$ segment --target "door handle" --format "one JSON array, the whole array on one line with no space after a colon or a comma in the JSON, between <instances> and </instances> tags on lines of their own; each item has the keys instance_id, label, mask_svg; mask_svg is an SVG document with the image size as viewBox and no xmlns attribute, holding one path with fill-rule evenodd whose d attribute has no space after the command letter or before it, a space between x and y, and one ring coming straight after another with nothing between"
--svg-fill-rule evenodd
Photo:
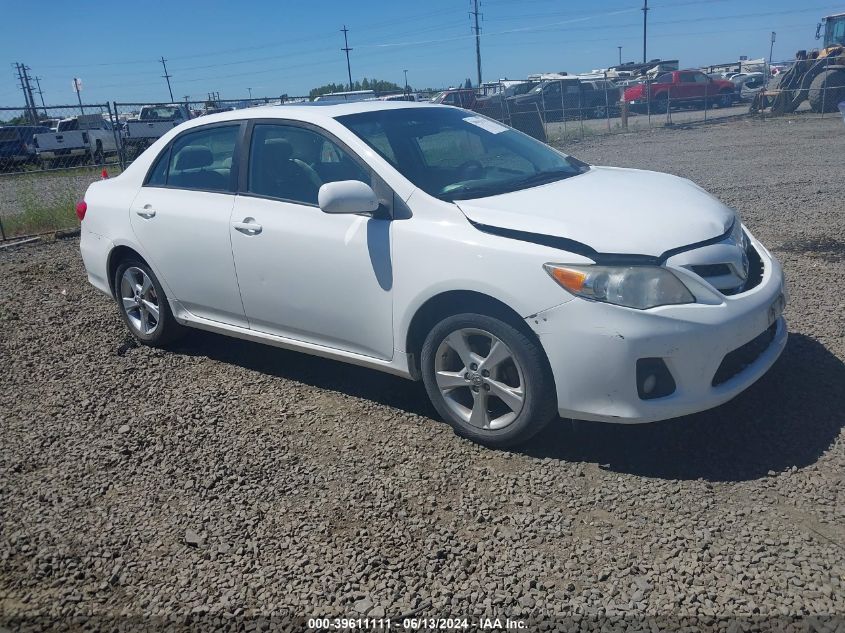
<instances>
[{"instance_id":1,"label":"door handle","mask_svg":"<svg viewBox=\"0 0 845 633\"><path fill-rule=\"evenodd\" d=\"M241 222L234 222L232 225L236 230L246 235L257 235L261 233L263 229L261 225L255 222L254 218L248 217Z\"/></svg>"},{"instance_id":2,"label":"door handle","mask_svg":"<svg viewBox=\"0 0 845 633\"><path fill-rule=\"evenodd\" d=\"M156 210L152 209L150 205L145 205L143 208L136 210L136 214L143 218L148 219L152 219L156 214Z\"/></svg>"}]
</instances>

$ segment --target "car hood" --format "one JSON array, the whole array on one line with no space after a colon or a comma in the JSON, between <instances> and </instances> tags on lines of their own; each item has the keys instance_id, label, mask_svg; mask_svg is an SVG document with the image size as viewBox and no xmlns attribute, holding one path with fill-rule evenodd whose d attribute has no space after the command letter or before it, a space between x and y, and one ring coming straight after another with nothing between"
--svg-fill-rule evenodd
<instances>
[{"instance_id":1,"label":"car hood","mask_svg":"<svg viewBox=\"0 0 845 633\"><path fill-rule=\"evenodd\" d=\"M471 222L488 227L561 238L581 243L600 253L648 255L658 257L668 251L721 236L731 228L735 217L735 212L692 182L675 176L649 171L608 167L592 167L583 174L540 186L485 198L454 201Z\"/></svg>"}]
</instances>

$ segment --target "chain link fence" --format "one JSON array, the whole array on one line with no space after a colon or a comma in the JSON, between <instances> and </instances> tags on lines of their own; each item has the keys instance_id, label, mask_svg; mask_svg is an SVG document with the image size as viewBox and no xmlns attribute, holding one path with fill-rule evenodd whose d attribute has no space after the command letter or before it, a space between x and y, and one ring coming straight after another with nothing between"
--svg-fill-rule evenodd
<instances>
[{"instance_id":1,"label":"chain link fence","mask_svg":"<svg viewBox=\"0 0 845 633\"><path fill-rule=\"evenodd\" d=\"M105 176L115 176L161 136L180 123L219 112L270 105L310 102L310 97L280 96L223 100L211 95L206 99L171 103L119 102L28 108L0 107L0 240L78 227L73 206L90 183ZM616 84L606 76L566 78L532 82L530 86L523 85L522 94L513 94L513 82L487 85L482 96L459 88L462 106L523 131L555 146L604 134L625 133L661 127L712 123L747 116L767 116L796 112L828 117L840 110L845 117L845 81L804 84L788 75L772 78L765 90L725 89L725 83L714 82L692 93L651 80ZM416 98L428 97L415 92Z\"/></svg>"}]
</instances>

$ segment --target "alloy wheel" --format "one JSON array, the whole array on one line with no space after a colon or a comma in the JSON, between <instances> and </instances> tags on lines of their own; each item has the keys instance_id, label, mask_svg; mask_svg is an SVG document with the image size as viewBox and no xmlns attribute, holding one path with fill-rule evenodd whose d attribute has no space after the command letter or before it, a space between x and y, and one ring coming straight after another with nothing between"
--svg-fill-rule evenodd
<instances>
[{"instance_id":1,"label":"alloy wheel","mask_svg":"<svg viewBox=\"0 0 845 633\"><path fill-rule=\"evenodd\" d=\"M502 340L482 329L464 328L452 332L438 346L434 365L436 383L446 404L452 412L465 422L479 429L494 430L506 427L516 419L524 406L526 393L523 370L512 351Z\"/></svg>"},{"instance_id":2,"label":"alloy wheel","mask_svg":"<svg viewBox=\"0 0 845 633\"><path fill-rule=\"evenodd\" d=\"M145 271L137 267L129 267L124 272L121 279L120 288L121 304L131 326L139 333L146 336L153 334L159 326L160 318L160 308L158 295L150 278Z\"/></svg>"}]
</instances>

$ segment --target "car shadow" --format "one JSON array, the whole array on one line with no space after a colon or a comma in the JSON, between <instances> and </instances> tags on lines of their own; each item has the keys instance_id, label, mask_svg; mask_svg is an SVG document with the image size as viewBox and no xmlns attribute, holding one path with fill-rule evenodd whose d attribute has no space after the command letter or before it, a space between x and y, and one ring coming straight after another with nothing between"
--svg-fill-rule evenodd
<instances>
[{"instance_id":1,"label":"car shadow","mask_svg":"<svg viewBox=\"0 0 845 633\"><path fill-rule=\"evenodd\" d=\"M430 403L421 382L415 382L390 374L346 363L198 330L191 330L172 350L191 356L200 356L323 389L328 389L375 402L408 412L439 419L435 409Z\"/></svg>"},{"instance_id":2,"label":"car shadow","mask_svg":"<svg viewBox=\"0 0 845 633\"><path fill-rule=\"evenodd\" d=\"M810 466L832 445L845 423L845 411L835 405L845 402L845 364L816 340L801 334L791 334L781 358L764 377L735 399L715 409L677 419L642 425L623 425L560 420L514 451L531 457L595 463L607 470L641 476L679 480L742 481L766 477L769 472ZM439 419L421 384L366 368L195 330L174 351L194 356L201 356L324 389L329 389L437 420Z\"/></svg>"}]
</instances>

